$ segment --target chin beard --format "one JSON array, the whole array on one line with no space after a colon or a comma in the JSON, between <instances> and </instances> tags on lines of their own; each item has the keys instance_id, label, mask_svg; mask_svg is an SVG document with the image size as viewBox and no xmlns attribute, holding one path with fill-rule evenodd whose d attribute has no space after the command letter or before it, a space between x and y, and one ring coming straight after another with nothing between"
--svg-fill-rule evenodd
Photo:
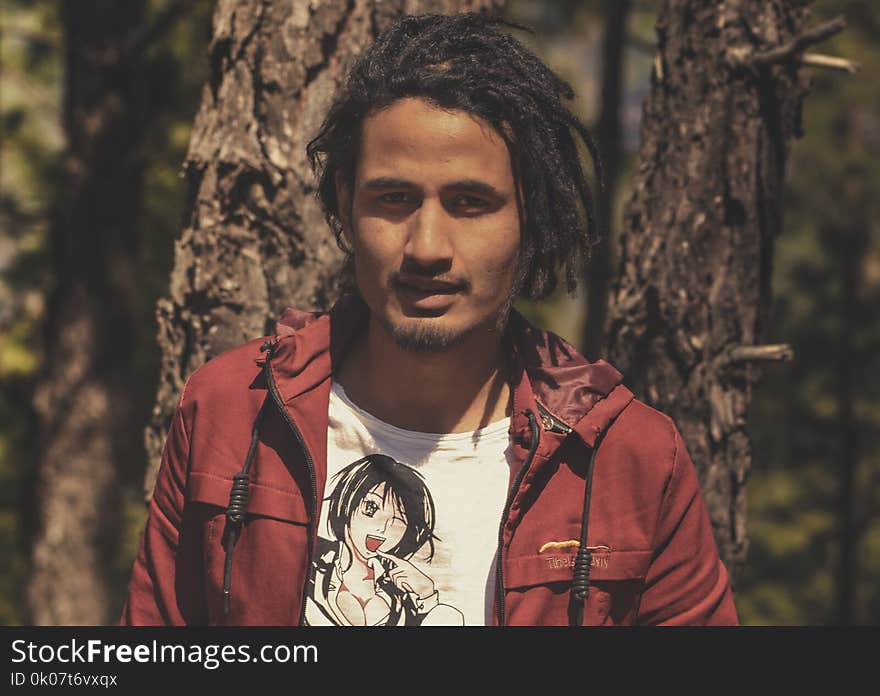
<instances>
[{"instance_id":1,"label":"chin beard","mask_svg":"<svg viewBox=\"0 0 880 696\"><path fill-rule=\"evenodd\" d=\"M452 328L444 327L430 318L407 318L396 324L384 316L377 316L379 322L400 349L410 352L438 353L449 349L459 344L481 328L488 331L503 331L512 306L512 298L504 304L499 313L483 322L460 328Z\"/></svg>"},{"instance_id":2,"label":"chin beard","mask_svg":"<svg viewBox=\"0 0 880 696\"><path fill-rule=\"evenodd\" d=\"M442 352L461 342L477 328L477 326L468 327L463 329L451 329L440 326L429 318L421 319L407 319L398 323L394 323L385 317L379 317L379 322L392 338L397 346L401 349L410 352Z\"/></svg>"}]
</instances>

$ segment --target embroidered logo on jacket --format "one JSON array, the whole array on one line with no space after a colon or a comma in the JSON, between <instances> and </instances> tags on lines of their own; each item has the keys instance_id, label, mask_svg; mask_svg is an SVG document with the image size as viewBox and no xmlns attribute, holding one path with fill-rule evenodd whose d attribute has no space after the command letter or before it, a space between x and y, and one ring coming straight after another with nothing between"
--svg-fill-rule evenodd
<instances>
[{"instance_id":1,"label":"embroidered logo on jacket","mask_svg":"<svg viewBox=\"0 0 880 696\"><path fill-rule=\"evenodd\" d=\"M591 553L591 567L608 568L611 547L604 545L588 546L587 548ZM544 543L537 552L542 554L548 551L557 551L569 548L577 549L580 545L579 540L568 540L564 541L552 541ZM575 557L567 555L565 556L550 556L547 558L549 567L554 569L574 567Z\"/></svg>"}]
</instances>

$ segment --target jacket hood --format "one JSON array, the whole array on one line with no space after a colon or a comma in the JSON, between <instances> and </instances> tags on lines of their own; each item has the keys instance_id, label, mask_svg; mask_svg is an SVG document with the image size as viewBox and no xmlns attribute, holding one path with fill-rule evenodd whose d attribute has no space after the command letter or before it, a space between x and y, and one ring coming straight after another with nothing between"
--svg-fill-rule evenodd
<instances>
[{"instance_id":1,"label":"jacket hood","mask_svg":"<svg viewBox=\"0 0 880 696\"><path fill-rule=\"evenodd\" d=\"M596 439L634 398L632 393L622 384L622 373L602 359L591 362L564 339L553 333L533 326L518 312L512 311L508 330L515 352L520 358L525 375L529 381L543 420L549 415L551 421L556 420L566 428L576 431L591 448ZM544 421L544 427L548 430L548 423Z\"/></svg>"},{"instance_id":2,"label":"jacket hood","mask_svg":"<svg viewBox=\"0 0 880 696\"><path fill-rule=\"evenodd\" d=\"M513 372L529 383L546 430L575 431L590 447L633 398L633 394L621 384L623 374L604 360L590 362L565 340L553 333L533 326L518 311L512 310L506 336L512 351ZM331 371L338 365L353 339L366 327L370 311L357 295L345 295L327 312L307 312L288 307L276 324L276 346L272 363L281 378L288 378L299 386L285 392L289 400L316 386L326 378L326 359L329 353Z\"/></svg>"}]
</instances>

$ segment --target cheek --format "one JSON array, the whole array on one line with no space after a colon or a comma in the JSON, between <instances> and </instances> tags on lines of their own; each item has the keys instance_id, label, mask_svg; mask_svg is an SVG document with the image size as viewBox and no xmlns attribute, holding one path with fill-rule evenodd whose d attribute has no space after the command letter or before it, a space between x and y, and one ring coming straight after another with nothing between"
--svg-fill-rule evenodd
<instances>
[{"instance_id":1,"label":"cheek","mask_svg":"<svg viewBox=\"0 0 880 696\"><path fill-rule=\"evenodd\" d=\"M477 282L481 276L494 281L514 275L520 244L518 227L510 227L502 230L495 228L473 236L465 242L467 254L472 260L471 274Z\"/></svg>"},{"instance_id":2,"label":"cheek","mask_svg":"<svg viewBox=\"0 0 880 696\"><path fill-rule=\"evenodd\" d=\"M392 543L388 545L390 546L396 545L403 537L406 530L406 525L398 521L394 521L387 531L386 535Z\"/></svg>"},{"instance_id":3,"label":"cheek","mask_svg":"<svg viewBox=\"0 0 880 696\"><path fill-rule=\"evenodd\" d=\"M349 524L349 530L353 538L364 528L364 522L366 518L362 515L356 512L352 517Z\"/></svg>"},{"instance_id":4,"label":"cheek","mask_svg":"<svg viewBox=\"0 0 880 696\"><path fill-rule=\"evenodd\" d=\"M357 229L353 245L356 257L369 260L371 264L392 262L395 258L401 254L405 241L405 230L401 227L376 218L365 217L358 220Z\"/></svg>"}]
</instances>

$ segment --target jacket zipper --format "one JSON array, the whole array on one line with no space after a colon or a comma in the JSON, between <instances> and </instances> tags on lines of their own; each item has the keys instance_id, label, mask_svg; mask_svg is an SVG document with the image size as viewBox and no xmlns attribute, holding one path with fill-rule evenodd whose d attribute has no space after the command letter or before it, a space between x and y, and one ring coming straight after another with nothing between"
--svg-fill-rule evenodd
<instances>
[{"instance_id":1,"label":"jacket zipper","mask_svg":"<svg viewBox=\"0 0 880 696\"><path fill-rule=\"evenodd\" d=\"M540 441L540 430L535 416L530 409L527 413L528 414L531 436L530 448L526 460L517 475L507 499L499 528L497 561L496 570L496 591L499 626L505 626L505 599L503 585L503 535L512 503L519 489L521 483L533 460Z\"/></svg>"},{"instance_id":2,"label":"jacket zipper","mask_svg":"<svg viewBox=\"0 0 880 696\"><path fill-rule=\"evenodd\" d=\"M314 531L314 519L317 515L318 499L316 477L312 456L301 433L288 412L277 389L272 371L267 369L267 380L270 392L283 417L296 437L304 453L309 473L312 492L312 519L307 524L308 537L307 548L306 580L303 589L302 601L298 625L302 626L304 621L306 607L308 582L310 577L314 547L313 535Z\"/></svg>"}]
</instances>

